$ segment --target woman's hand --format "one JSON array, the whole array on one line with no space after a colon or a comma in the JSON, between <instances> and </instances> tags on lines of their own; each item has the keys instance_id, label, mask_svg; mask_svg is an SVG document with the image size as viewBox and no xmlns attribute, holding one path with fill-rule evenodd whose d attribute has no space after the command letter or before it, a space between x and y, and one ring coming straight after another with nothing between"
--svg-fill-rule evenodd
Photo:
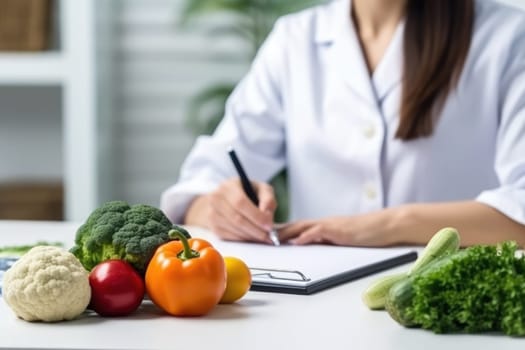
<instances>
[{"instance_id":1,"label":"woman's hand","mask_svg":"<svg viewBox=\"0 0 525 350\"><path fill-rule=\"evenodd\" d=\"M368 214L346 217L332 217L315 220L306 220L294 222L285 226L279 230L279 235L282 241L289 241L290 243L299 245L324 243L349 246L388 246L397 243L392 235L387 234L386 229L386 218L390 213L385 210Z\"/></svg>"},{"instance_id":2,"label":"woman's hand","mask_svg":"<svg viewBox=\"0 0 525 350\"><path fill-rule=\"evenodd\" d=\"M458 202L406 204L402 206L389 208L366 214L344 217L333 217L316 220L307 220L294 222L286 225L278 231L282 241L288 241L293 244L327 243L331 244L357 246L387 246L403 244L418 245L424 246L438 230L444 227L455 227L461 233L461 246L467 246L477 244L494 244L506 240L513 240L525 247L525 226L509 218L498 210L477 201L458 201Z\"/></svg>"},{"instance_id":3,"label":"woman's hand","mask_svg":"<svg viewBox=\"0 0 525 350\"><path fill-rule=\"evenodd\" d=\"M259 199L259 207L256 207L246 195L243 190L240 180L236 178L225 181L213 192L196 198L189 207L183 222L188 225L195 225L207 228L213 231L222 239L236 241L271 242L268 236L268 232L273 226L273 216L277 205L272 187L266 183L251 181Z\"/></svg>"}]
</instances>

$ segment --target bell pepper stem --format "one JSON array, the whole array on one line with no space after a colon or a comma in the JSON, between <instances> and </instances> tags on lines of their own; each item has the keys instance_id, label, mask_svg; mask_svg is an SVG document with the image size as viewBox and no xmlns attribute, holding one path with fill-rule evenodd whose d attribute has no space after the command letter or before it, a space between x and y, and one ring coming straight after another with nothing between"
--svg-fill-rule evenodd
<instances>
[{"instance_id":1,"label":"bell pepper stem","mask_svg":"<svg viewBox=\"0 0 525 350\"><path fill-rule=\"evenodd\" d=\"M177 255L178 258L184 261L187 260L199 257L201 255L196 251L192 250L189 245L188 240L184 234L176 230L171 229L168 234L171 238L176 238L180 240L183 246L183 250L179 253Z\"/></svg>"}]
</instances>

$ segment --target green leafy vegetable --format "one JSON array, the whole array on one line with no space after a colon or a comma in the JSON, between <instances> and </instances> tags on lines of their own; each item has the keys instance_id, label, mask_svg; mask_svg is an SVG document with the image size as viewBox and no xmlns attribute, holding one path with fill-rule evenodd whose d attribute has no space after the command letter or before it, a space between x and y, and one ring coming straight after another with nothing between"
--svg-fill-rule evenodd
<instances>
[{"instance_id":1,"label":"green leafy vegetable","mask_svg":"<svg viewBox=\"0 0 525 350\"><path fill-rule=\"evenodd\" d=\"M49 246L64 247L64 244L60 242L55 242L39 241L34 244L6 246L0 247L0 257L19 257L21 256L31 249L36 246Z\"/></svg>"},{"instance_id":2,"label":"green leafy vegetable","mask_svg":"<svg viewBox=\"0 0 525 350\"><path fill-rule=\"evenodd\" d=\"M517 336L525 336L525 258L517 253L517 245L513 242L506 242L497 246L473 246L436 262L411 279L410 293L405 294L412 298L404 311L414 325L439 333L460 332L475 333L489 331L501 331L508 335Z\"/></svg>"}]
</instances>

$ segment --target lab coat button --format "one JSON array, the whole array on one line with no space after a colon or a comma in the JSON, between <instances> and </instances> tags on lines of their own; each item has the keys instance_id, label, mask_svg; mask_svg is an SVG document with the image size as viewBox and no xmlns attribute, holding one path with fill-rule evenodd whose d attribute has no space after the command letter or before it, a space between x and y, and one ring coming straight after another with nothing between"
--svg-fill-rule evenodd
<instances>
[{"instance_id":1,"label":"lab coat button","mask_svg":"<svg viewBox=\"0 0 525 350\"><path fill-rule=\"evenodd\" d=\"M365 194L368 199L372 200L376 198L377 196L377 192L373 186L371 185L365 187Z\"/></svg>"},{"instance_id":2,"label":"lab coat button","mask_svg":"<svg viewBox=\"0 0 525 350\"><path fill-rule=\"evenodd\" d=\"M373 125L369 125L363 129L363 133L366 138L369 139L373 138L374 137L376 133L376 129Z\"/></svg>"}]
</instances>

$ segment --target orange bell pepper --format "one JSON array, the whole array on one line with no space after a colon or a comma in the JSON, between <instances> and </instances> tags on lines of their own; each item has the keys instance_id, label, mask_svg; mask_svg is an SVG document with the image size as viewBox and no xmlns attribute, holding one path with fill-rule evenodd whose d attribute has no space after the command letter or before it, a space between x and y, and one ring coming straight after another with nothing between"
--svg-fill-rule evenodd
<instances>
[{"instance_id":1,"label":"orange bell pepper","mask_svg":"<svg viewBox=\"0 0 525 350\"><path fill-rule=\"evenodd\" d=\"M145 276L146 290L153 303L168 313L175 316L198 316L206 314L218 304L226 288L226 270L223 258L219 252L212 247L210 243L202 239L188 239L181 233L176 230L171 230L169 235L180 239L171 241L158 247L147 268Z\"/></svg>"}]
</instances>

